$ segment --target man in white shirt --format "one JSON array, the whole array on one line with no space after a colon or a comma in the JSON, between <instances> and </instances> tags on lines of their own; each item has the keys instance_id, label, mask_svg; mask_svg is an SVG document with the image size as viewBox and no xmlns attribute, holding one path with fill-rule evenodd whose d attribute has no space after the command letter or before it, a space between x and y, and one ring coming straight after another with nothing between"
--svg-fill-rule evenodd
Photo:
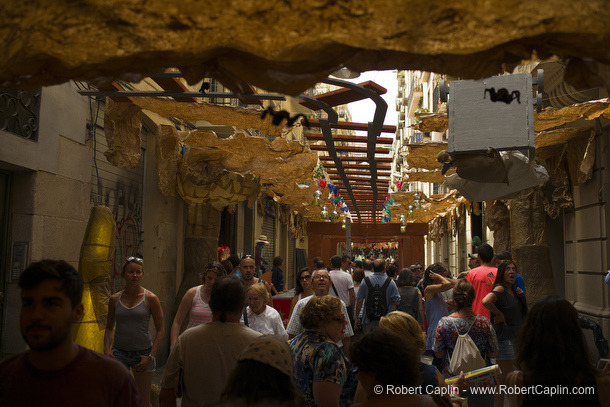
<instances>
[{"instance_id":1,"label":"man in white shirt","mask_svg":"<svg viewBox=\"0 0 610 407\"><path fill-rule=\"evenodd\" d=\"M350 256L348 255L343 255L341 259L341 271L343 271L351 275L352 273L352 260Z\"/></svg>"},{"instance_id":2,"label":"man in white shirt","mask_svg":"<svg viewBox=\"0 0 610 407\"><path fill-rule=\"evenodd\" d=\"M225 386L231 372L237 365L238 356L252 341L262 335L240 323L245 301L245 290L241 280L234 276L221 276L214 283L209 304L213 314L212 322L188 329L180 335L168 358L161 385L160 405L164 407L176 407L176 391L181 392L182 400L181 407L196 407L218 400Z\"/></svg>"},{"instance_id":3,"label":"man in white shirt","mask_svg":"<svg viewBox=\"0 0 610 407\"><path fill-rule=\"evenodd\" d=\"M340 256L336 255L330 258L331 269L330 274L332 281L332 286L329 292L330 295L334 295L340 298L346 305L350 321L353 326L353 313L356 297L355 299L355 294L353 280L349 273L340 269L341 267L345 266L349 268L348 263L351 265L351 259L347 255L348 262L345 262Z\"/></svg>"},{"instance_id":4,"label":"man in white shirt","mask_svg":"<svg viewBox=\"0 0 610 407\"><path fill-rule=\"evenodd\" d=\"M300 314L302 310L309 300L315 296L320 296L329 295L329 291L332 283L330 275L328 271L321 269L313 272L312 277L312 282L314 291L314 295L304 298L297 302L286 329L290 339L291 339L305 331L301 323ZM351 338L354 334L351 323L346 323L344 330L344 337L341 341L344 353L347 354L351 342ZM342 312L347 316L347 310L345 304L341 301Z\"/></svg>"}]
</instances>

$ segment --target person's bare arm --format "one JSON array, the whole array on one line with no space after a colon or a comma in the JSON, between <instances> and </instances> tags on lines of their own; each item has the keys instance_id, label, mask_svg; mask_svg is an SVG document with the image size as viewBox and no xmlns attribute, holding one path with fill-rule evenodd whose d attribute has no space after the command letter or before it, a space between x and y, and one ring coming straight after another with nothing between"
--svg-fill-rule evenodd
<instances>
[{"instance_id":1,"label":"person's bare arm","mask_svg":"<svg viewBox=\"0 0 610 407\"><path fill-rule=\"evenodd\" d=\"M298 300L298 296L296 294L292 299L291 303L290 310L288 318L289 321L291 317L295 306Z\"/></svg>"},{"instance_id":2,"label":"person's bare arm","mask_svg":"<svg viewBox=\"0 0 610 407\"><path fill-rule=\"evenodd\" d=\"M108 305L108 310L106 326L104 336L104 354L108 356L114 357L113 352L111 347L113 342L115 322L115 311L116 307L119 297L120 293L116 293L109 298Z\"/></svg>"},{"instance_id":3,"label":"person's bare arm","mask_svg":"<svg viewBox=\"0 0 610 407\"><path fill-rule=\"evenodd\" d=\"M146 292L147 299L145 298L147 305L151 311L152 317L156 332L151 351L149 355L142 355L140 363L136 364L134 367L134 371L145 371L152 362L152 361L156 356L164 336L164 322L162 308L159 299L155 294L148 290Z\"/></svg>"},{"instance_id":4,"label":"person's bare arm","mask_svg":"<svg viewBox=\"0 0 610 407\"><path fill-rule=\"evenodd\" d=\"M426 301L433 298L435 294L446 291L453 287L453 283L448 279L440 275L430 271L430 277L433 283L426 287L424 292Z\"/></svg>"},{"instance_id":5,"label":"person's bare arm","mask_svg":"<svg viewBox=\"0 0 610 407\"><path fill-rule=\"evenodd\" d=\"M497 295L493 292L500 292L504 291L504 287L498 286L493 291L489 293L483 298L482 303L484 307L491 311L495 315L494 320L494 324L499 324L505 322L505 318L502 312L496 307L495 303L497 300Z\"/></svg>"},{"instance_id":6,"label":"person's bare arm","mask_svg":"<svg viewBox=\"0 0 610 407\"><path fill-rule=\"evenodd\" d=\"M191 287L185 294L180 304L173 321L170 332L170 349L173 348L180 334L180 329L184 319L190 311L192 303L197 291L197 287Z\"/></svg>"},{"instance_id":7,"label":"person's bare arm","mask_svg":"<svg viewBox=\"0 0 610 407\"><path fill-rule=\"evenodd\" d=\"M421 292L418 288L417 292L419 301L418 302L418 311L419 309L418 317L419 315L418 321L422 327L422 331L423 330L424 322L424 305Z\"/></svg>"},{"instance_id":8,"label":"person's bare arm","mask_svg":"<svg viewBox=\"0 0 610 407\"><path fill-rule=\"evenodd\" d=\"M358 298L356 304L356 308L354 318L354 329L358 329L361 325L360 317L359 317L363 302L363 298Z\"/></svg>"},{"instance_id":9,"label":"person's bare arm","mask_svg":"<svg viewBox=\"0 0 610 407\"><path fill-rule=\"evenodd\" d=\"M273 307L273 292L274 290L277 295L277 291L275 288L272 284L268 282L263 280L269 294L269 299L267 303L269 306Z\"/></svg>"},{"instance_id":10,"label":"person's bare arm","mask_svg":"<svg viewBox=\"0 0 610 407\"><path fill-rule=\"evenodd\" d=\"M340 397L342 389L340 385L336 383L330 382L313 382L313 397L315 402L318 407L338 407L340 404Z\"/></svg>"},{"instance_id":11,"label":"person's bare arm","mask_svg":"<svg viewBox=\"0 0 610 407\"><path fill-rule=\"evenodd\" d=\"M353 287L349 289L348 292L350 300L350 306L353 308L355 304L356 300L355 292Z\"/></svg>"}]
</instances>

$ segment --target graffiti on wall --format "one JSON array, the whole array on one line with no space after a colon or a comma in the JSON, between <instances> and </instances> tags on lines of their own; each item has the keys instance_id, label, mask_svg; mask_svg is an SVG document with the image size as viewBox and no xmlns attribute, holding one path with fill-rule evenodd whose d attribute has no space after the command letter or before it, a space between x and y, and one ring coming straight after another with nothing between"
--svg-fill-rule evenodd
<instances>
[{"instance_id":1,"label":"graffiti on wall","mask_svg":"<svg viewBox=\"0 0 610 407\"><path fill-rule=\"evenodd\" d=\"M98 190L98 194L92 194L92 201L107 206L111 210L115 220L117 228L114 255L110 280L112 293L123 289L123 282L120 276L122 267L127 256L142 256L142 186L136 183L131 183L127 184L124 179L120 179L114 182L99 180L100 186Z\"/></svg>"}]
</instances>

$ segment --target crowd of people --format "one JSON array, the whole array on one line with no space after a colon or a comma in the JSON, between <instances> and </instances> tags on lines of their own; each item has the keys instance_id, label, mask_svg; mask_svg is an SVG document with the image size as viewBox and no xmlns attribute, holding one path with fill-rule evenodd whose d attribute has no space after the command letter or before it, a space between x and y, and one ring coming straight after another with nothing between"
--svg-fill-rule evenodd
<instances>
[{"instance_id":1,"label":"crowd of people","mask_svg":"<svg viewBox=\"0 0 610 407\"><path fill-rule=\"evenodd\" d=\"M401 269L396 264L382 259L352 260L350 256L332 256L328 269L321 257L296 273L295 291L286 328L272 301L273 288L284 283L281 258L275 262L275 284L256 277L252 255L225 264L211 262L202 273L202 284L190 289L182 299L171 326L170 353L164 369L159 399L162 406L175 406L179 398L183 407L251 405L269 406L463 406L466 399L469 407L492 406L610 405L610 363L602 370L592 365L574 306L560 297L547 297L528 308L524 283L510 254L495 255L490 245L483 244L469 263L472 269L454 279L441 262L425 266L420 263ZM144 267L142 258L128 257L123 266L124 289L109 297L103 356L74 343L72 326L83 316L83 282L74 268L64 261L46 260L31 265L22 274L19 282L22 292L21 331L29 349L0 363L0 401L2 405L36 405L42 400L62 400L61 405L151 406L150 388L164 332L163 310L156 295L142 286ZM484 366L499 365L496 374L476 380L466 378L458 359L464 356L465 338L473 344L475 357ZM546 394L500 391L501 386L512 388L589 388L588 394L561 393L561 399ZM151 318L155 328L154 338L148 333Z\"/></svg>"}]
</instances>

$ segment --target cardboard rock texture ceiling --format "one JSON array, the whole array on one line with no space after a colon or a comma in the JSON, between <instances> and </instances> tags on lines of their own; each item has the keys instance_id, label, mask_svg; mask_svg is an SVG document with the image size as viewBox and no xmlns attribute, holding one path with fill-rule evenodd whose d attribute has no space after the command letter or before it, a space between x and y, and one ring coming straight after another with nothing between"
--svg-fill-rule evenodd
<instances>
[{"instance_id":1,"label":"cardboard rock texture ceiling","mask_svg":"<svg viewBox=\"0 0 610 407\"><path fill-rule=\"evenodd\" d=\"M434 0L422 1L383 0L334 2L321 0L272 2L256 0L208 1L184 0L178 3L155 0L144 2L109 0L87 0L78 2L34 0L28 2L4 0L0 5L0 86L28 89L62 83L71 80L88 80L102 90L118 79L133 83L171 67L180 69L191 86L209 74L235 92L240 93L243 81L266 90L295 95L309 88L342 66L357 71L392 69L414 69L448 74L470 79L489 77L531 58L545 59L556 56L568 62L564 80L579 88L602 86L609 88L610 68L610 10L605 0L532 2L521 0L492 0L483 2ZM181 158L176 151L181 136L164 140L161 148L172 161L167 166L184 181L196 176L187 169L196 167L196 160L186 169L175 165ZM284 184L289 192L304 189L303 196L311 197L311 191L287 180L261 183L264 192L273 188L266 184ZM200 150L200 154L214 157L218 162L226 159L220 151ZM173 178L167 178L160 187L164 193L172 189ZM205 176L220 177L221 170L211 165ZM288 200L287 195L274 194L275 201ZM252 177L266 176L252 173Z\"/></svg>"},{"instance_id":2,"label":"cardboard rock texture ceiling","mask_svg":"<svg viewBox=\"0 0 610 407\"><path fill-rule=\"evenodd\" d=\"M489 77L534 55L543 60L554 55L569 61L565 80L580 88L605 85L610 61L610 11L606 0L533 2L524 0L456 1L350 0L339 2L321 0L272 2L257 0L208 1L186 0L175 2L156 0L144 2L109 0L61 1L31 0L4 0L0 6L0 86L28 89L74 80L89 80L102 90L116 79L134 82L170 67L178 67L192 85L209 73L235 92L241 92L239 79L266 90L295 95L309 88L343 65L354 71L393 69L413 69L456 75L465 79Z\"/></svg>"}]
</instances>

